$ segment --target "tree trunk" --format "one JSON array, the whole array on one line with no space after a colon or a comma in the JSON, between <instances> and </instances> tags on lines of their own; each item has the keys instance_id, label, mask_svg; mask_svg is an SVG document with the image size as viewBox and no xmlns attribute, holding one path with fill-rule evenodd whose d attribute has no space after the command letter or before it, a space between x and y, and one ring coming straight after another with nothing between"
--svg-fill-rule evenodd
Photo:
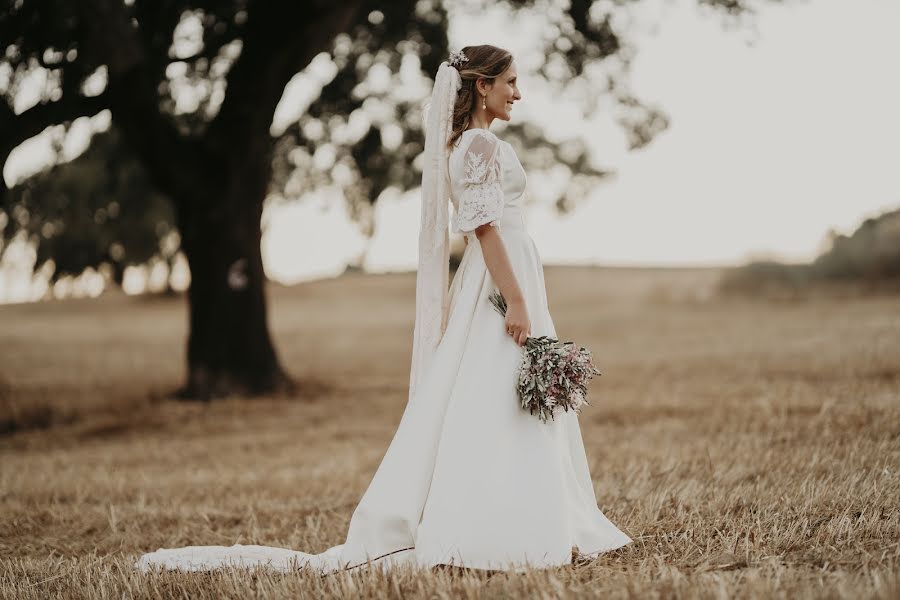
<instances>
[{"instance_id":1,"label":"tree trunk","mask_svg":"<svg viewBox=\"0 0 900 600\"><path fill-rule=\"evenodd\" d=\"M177 203L182 245L190 267L191 281L188 293L190 330L187 347L187 382L177 393L178 398L189 400L207 400L232 394L247 395L295 392L296 386L279 364L269 333L265 292L266 281L261 256L261 214L269 178L270 157L268 152L253 152L248 149L241 161L230 161L233 168L224 170L226 181L208 183L204 198L181 199Z\"/></svg>"}]
</instances>

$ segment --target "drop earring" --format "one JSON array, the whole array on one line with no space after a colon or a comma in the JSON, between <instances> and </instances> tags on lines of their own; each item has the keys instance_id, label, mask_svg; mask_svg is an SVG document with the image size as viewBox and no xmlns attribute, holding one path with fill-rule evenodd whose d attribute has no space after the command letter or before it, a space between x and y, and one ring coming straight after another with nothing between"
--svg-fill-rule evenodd
<instances>
[{"instance_id":1,"label":"drop earring","mask_svg":"<svg viewBox=\"0 0 900 600\"><path fill-rule=\"evenodd\" d=\"M486 95L482 97L482 108L486 110Z\"/></svg>"}]
</instances>

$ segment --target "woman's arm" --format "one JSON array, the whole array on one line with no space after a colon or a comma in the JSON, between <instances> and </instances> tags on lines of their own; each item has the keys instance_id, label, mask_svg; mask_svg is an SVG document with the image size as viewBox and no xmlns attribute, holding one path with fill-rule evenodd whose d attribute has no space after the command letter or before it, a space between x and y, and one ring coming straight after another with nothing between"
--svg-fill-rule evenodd
<instances>
[{"instance_id":1,"label":"woman's arm","mask_svg":"<svg viewBox=\"0 0 900 600\"><path fill-rule=\"evenodd\" d=\"M497 287L507 302L506 325L507 332L513 331L513 339L520 346L524 344L531 332L530 321L522 292L515 275L503 241L496 227L486 223L477 227L474 232L481 245L485 263Z\"/></svg>"}]
</instances>

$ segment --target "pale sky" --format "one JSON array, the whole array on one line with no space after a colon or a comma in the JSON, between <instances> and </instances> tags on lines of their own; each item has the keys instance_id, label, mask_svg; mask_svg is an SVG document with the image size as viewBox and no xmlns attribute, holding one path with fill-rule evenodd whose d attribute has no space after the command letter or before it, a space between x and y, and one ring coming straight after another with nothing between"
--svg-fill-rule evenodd
<instances>
[{"instance_id":1,"label":"pale sky","mask_svg":"<svg viewBox=\"0 0 900 600\"><path fill-rule=\"evenodd\" d=\"M700 265L728 264L763 255L790 260L808 260L816 254L829 227L849 234L864 218L900 205L900 73L898 69L900 4L894 0L856 0L820 0L762 9L757 19L756 35L725 30L717 17L702 16L690 0L650 0L631 15L638 51L631 74L632 90L641 99L658 105L670 116L671 126L644 149L628 153L622 131L614 124L614 105L604 99L598 112L583 120L576 106L530 76L541 56L534 56L532 32L543 26L539 16L524 14L513 27L498 8L478 16L451 12L450 49L490 42L510 49L516 57L523 100L515 106L512 119L536 122L560 139L586 130L600 166L617 171L571 214L560 218L547 208L549 193L559 181L530 174L528 225L546 265L562 263ZM367 241L349 220L338 196L324 190L291 204L266 207L263 252L268 276L286 283L339 274L347 263L360 262L370 271L409 270L416 265L419 203L418 189L401 195L388 191L375 207L376 233ZM4 171L8 181L27 170L27 153L20 152ZM294 107L306 78L285 93L284 106ZM294 111L280 106L273 131ZM603 65L589 77L603 76ZM494 128L502 139L502 123Z\"/></svg>"}]
</instances>

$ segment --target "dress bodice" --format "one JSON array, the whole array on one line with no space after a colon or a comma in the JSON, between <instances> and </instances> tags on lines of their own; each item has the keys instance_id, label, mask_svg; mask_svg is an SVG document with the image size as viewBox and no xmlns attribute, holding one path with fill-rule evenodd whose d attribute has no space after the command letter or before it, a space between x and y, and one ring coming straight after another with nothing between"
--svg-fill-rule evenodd
<instances>
[{"instance_id":1,"label":"dress bodice","mask_svg":"<svg viewBox=\"0 0 900 600\"><path fill-rule=\"evenodd\" d=\"M501 140L493 133L485 129L474 128L464 131L451 150L449 157L449 171L452 202L455 214L452 223L453 233L469 233L484 223L497 224L505 209L522 206L526 184L526 174L511 145Z\"/></svg>"}]
</instances>

